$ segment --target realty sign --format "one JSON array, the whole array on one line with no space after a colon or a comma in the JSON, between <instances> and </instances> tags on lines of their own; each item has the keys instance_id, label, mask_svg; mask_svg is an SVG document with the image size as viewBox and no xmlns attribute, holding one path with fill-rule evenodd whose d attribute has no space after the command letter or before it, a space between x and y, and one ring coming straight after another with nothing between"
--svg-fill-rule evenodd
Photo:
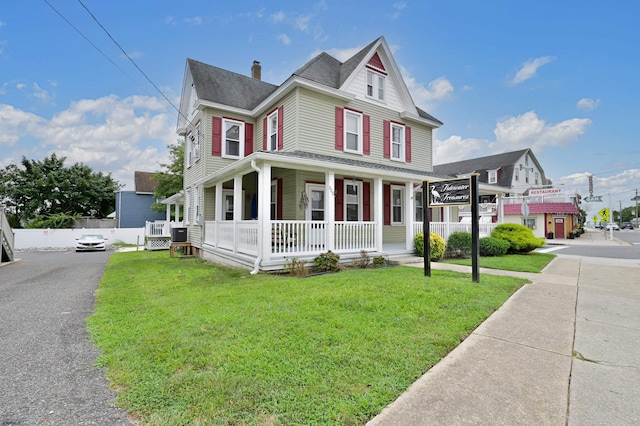
<instances>
[{"instance_id":1,"label":"realty sign","mask_svg":"<svg viewBox=\"0 0 640 426\"><path fill-rule=\"evenodd\" d=\"M471 184L469 178L461 178L463 179L444 180L442 181L428 182L428 202L427 207L431 208L435 207L450 206L467 206L471 204Z\"/></svg>"}]
</instances>

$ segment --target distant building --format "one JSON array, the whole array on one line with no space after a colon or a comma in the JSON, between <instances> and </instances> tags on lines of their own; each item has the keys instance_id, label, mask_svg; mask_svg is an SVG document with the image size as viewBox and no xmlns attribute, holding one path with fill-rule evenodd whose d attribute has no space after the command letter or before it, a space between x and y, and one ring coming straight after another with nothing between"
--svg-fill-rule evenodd
<instances>
[{"instance_id":1,"label":"distant building","mask_svg":"<svg viewBox=\"0 0 640 426\"><path fill-rule=\"evenodd\" d=\"M159 213L152 210L151 207L155 202L153 195L157 182L153 179L154 173L137 171L134 173L135 191L120 191L116 192L116 208L115 212L116 218L116 223L118 228L133 228L144 227L147 221L161 220L165 219L165 213Z\"/></svg>"}]
</instances>

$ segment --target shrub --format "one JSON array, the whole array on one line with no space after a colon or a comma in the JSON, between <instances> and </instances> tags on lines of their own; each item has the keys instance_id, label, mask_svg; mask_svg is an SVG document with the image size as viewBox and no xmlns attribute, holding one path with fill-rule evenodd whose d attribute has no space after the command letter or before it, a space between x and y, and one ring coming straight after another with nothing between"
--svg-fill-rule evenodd
<instances>
[{"instance_id":1,"label":"shrub","mask_svg":"<svg viewBox=\"0 0 640 426\"><path fill-rule=\"evenodd\" d=\"M363 269L368 267L371 261L369 254L364 250L361 250L359 258L353 260L353 266L358 268L362 268Z\"/></svg>"},{"instance_id":2,"label":"shrub","mask_svg":"<svg viewBox=\"0 0 640 426\"><path fill-rule=\"evenodd\" d=\"M372 262L374 267L382 267L386 266L387 262L387 261L384 256L380 255L381 256L374 257Z\"/></svg>"},{"instance_id":3,"label":"shrub","mask_svg":"<svg viewBox=\"0 0 640 426\"><path fill-rule=\"evenodd\" d=\"M285 268L291 276L307 276L307 270L305 264L305 262L297 258L291 258L293 259L286 258L285 263Z\"/></svg>"},{"instance_id":4,"label":"shrub","mask_svg":"<svg viewBox=\"0 0 640 426\"><path fill-rule=\"evenodd\" d=\"M435 233L430 233L430 261L438 261L442 259L446 247L444 239L439 235ZM418 233L414 238L414 245L417 252L418 256L424 257L424 238L423 233Z\"/></svg>"},{"instance_id":5,"label":"shrub","mask_svg":"<svg viewBox=\"0 0 640 426\"><path fill-rule=\"evenodd\" d=\"M467 232L453 232L449 237L446 248L448 256L455 257L469 257L471 253L472 249L472 237L471 233Z\"/></svg>"},{"instance_id":6,"label":"shrub","mask_svg":"<svg viewBox=\"0 0 640 426\"><path fill-rule=\"evenodd\" d=\"M314 258L313 262L316 266L319 271L324 272L336 272L341 270L339 263L340 256L330 250L327 252L321 254Z\"/></svg>"},{"instance_id":7,"label":"shrub","mask_svg":"<svg viewBox=\"0 0 640 426\"><path fill-rule=\"evenodd\" d=\"M490 237L484 237L479 240L479 248L480 256L490 257L491 256L502 256L506 255L510 247L510 243L508 241L496 238Z\"/></svg>"},{"instance_id":8,"label":"shrub","mask_svg":"<svg viewBox=\"0 0 640 426\"><path fill-rule=\"evenodd\" d=\"M517 224L499 224L491 234L491 237L498 238L509 242L510 244L509 253L527 253L544 245L544 239L536 238L533 234L532 230L523 225Z\"/></svg>"}]
</instances>

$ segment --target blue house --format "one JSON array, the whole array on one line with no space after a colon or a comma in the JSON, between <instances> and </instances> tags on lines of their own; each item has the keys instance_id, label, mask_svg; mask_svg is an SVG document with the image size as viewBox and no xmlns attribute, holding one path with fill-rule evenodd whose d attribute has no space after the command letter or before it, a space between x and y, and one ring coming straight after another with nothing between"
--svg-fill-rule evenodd
<instances>
[{"instance_id":1,"label":"blue house","mask_svg":"<svg viewBox=\"0 0 640 426\"><path fill-rule=\"evenodd\" d=\"M120 191L116 192L116 223L118 228L135 228L144 227L147 221L165 220L165 213L157 213L150 208L155 201L153 195L157 182L153 179L154 173L136 171L134 176L135 186L135 191Z\"/></svg>"}]
</instances>

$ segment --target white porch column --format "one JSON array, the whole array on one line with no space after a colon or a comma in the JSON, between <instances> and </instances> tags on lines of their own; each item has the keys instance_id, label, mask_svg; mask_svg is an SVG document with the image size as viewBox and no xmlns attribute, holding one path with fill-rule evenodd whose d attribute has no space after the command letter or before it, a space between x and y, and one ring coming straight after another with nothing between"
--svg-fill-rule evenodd
<instances>
[{"instance_id":1,"label":"white porch column","mask_svg":"<svg viewBox=\"0 0 640 426\"><path fill-rule=\"evenodd\" d=\"M237 254L238 238L238 223L242 220L243 216L242 205L243 205L242 190L242 175L235 175L234 178L234 199L233 224L234 228L233 245L233 252Z\"/></svg>"},{"instance_id":2,"label":"white porch column","mask_svg":"<svg viewBox=\"0 0 640 426\"><path fill-rule=\"evenodd\" d=\"M504 223L504 198L503 200L504 194L499 193L497 198L498 206L497 205L498 213L498 223L500 224Z\"/></svg>"},{"instance_id":3,"label":"white porch column","mask_svg":"<svg viewBox=\"0 0 640 426\"><path fill-rule=\"evenodd\" d=\"M451 214L453 207L445 207L444 210L445 233L445 235L448 240L448 237L451 233L450 227L451 221Z\"/></svg>"},{"instance_id":4,"label":"white porch column","mask_svg":"<svg viewBox=\"0 0 640 426\"><path fill-rule=\"evenodd\" d=\"M325 172L325 220L327 228L326 231L326 250L335 250L335 194L337 193L337 189L335 186L335 174L332 172Z\"/></svg>"},{"instance_id":5,"label":"white porch column","mask_svg":"<svg viewBox=\"0 0 640 426\"><path fill-rule=\"evenodd\" d=\"M179 222L180 220L180 204L176 203L174 206L175 218L175 222Z\"/></svg>"},{"instance_id":6,"label":"white porch column","mask_svg":"<svg viewBox=\"0 0 640 426\"><path fill-rule=\"evenodd\" d=\"M404 205L406 206L405 211L405 241L407 250L413 250L413 221L414 203L413 182L405 182L405 198Z\"/></svg>"},{"instance_id":7,"label":"white porch column","mask_svg":"<svg viewBox=\"0 0 640 426\"><path fill-rule=\"evenodd\" d=\"M171 206L172 205L168 204L166 206L166 213L165 218L166 216L166 222L169 223L170 221L170 214Z\"/></svg>"},{"instance_id":8,"label":"white porch column","mask_svg":"<svg viewBox=\"0 0 640 426\"><path fill-rule=\"evenodd\" d=\"M218 246L219 236L219 227L221 222L223 218L223 183L219 181L216 185L215 196L215 228L213 241L216 247Z\"/></svg>"},{"instance_id":9,"label":"white porch column","mask_svg":"<svg viewBox=\"0 0 640 426\"><path fill-rule=\"evenodd\" d=\"M262 238L262 257L264 261L270 261L272 250L271 244L272 240L271 229L271 164L263 164L261 167L263 172L258 175L258 228Z\"/></svg>"},{"instance_id":10,"label":"white porch column","mask_svg":"<svg viewBox=\"0 0 640 426\"><path fill-rule=\"evenodd\" d=\"M384 224L383 201L383 184L381 178L374 178L374 215L376 226L375 231L376 250L379 254L383 252L383 228Z\"/></svg>"}]
</instances>

